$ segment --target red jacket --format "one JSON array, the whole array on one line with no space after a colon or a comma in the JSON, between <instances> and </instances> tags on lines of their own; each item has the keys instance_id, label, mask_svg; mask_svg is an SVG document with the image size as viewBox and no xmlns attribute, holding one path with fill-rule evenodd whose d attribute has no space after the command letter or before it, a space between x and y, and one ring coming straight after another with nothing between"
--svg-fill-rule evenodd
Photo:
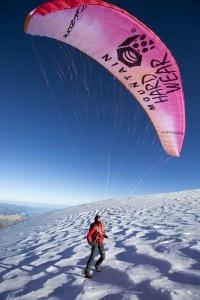
<instances>
[{"instance_id":1,"label":"red jacket","mask_svg":"<svg viewBox=\"0 0 200 300\"><path fill-rule=\"evenodd\" d=\"M102 223L100 222L96 222L98 223L93 223L90 227L89 231L87 235L87 240L89 244L93 242L96 242L98 245L103 244L104 238L107 238L107 236L105 232L104 231L104 227Z\"/></svg>"}]
</instances>

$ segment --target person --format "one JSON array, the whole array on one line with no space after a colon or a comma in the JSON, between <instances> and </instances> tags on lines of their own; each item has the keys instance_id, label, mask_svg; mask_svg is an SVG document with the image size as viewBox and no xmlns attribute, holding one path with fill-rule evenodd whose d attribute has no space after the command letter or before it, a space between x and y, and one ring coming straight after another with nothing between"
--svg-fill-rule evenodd
<instances>
[{"instance_id":1,"label":"person","mask_svg":"<svg viewBox=\"0 0 200 300\"><path fill-rule=\"evenodd\" d=\"M91 251L91 253L86 266L85 273L85 277L87 278L91 278L92 276L90 272L90 268L93 261L95 257L97 250L98 249L100 256L95 265L95 268L97 272L100 272L101 270L100 266L103 261L105 258L105 251L103 241L104 243L104 238L108 238L108 237L104 230L104 227L101 221L101 217L98 215L96 215L94 219L94 223L91 224L90 227L89 231L87 235L87 240L89 245L92 246Z\"/></svg>"}]
</instances>

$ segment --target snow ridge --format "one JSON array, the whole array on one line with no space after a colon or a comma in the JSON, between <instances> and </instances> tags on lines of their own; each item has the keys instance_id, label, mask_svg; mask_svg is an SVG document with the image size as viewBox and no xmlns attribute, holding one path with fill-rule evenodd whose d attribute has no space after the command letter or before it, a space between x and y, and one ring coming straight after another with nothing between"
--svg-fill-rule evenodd
<instances>
[{"instance_id":1,"label":"snow ridge","mask_svg":"<svg viewBox=\"0 0 200 300\"><path fill-rule=\"evenodd\" d=\"M200 210L200 190L193 190L166 194L148 195L123 199L114 199L84 204L45 214L36 218L27 220L10 228L1 231L0 242L0 288L1 300L6 299L46 299L50 300L61 299L77 300L121 299L157 300L155 299L191 300L200 299L200 239L199 234ZM90 251L90 247L86 241L87 230L96 213L102 215L109 238L105 243L106 253L106 259L103 264L101 273L96 273L92 268L93 280L84 279L84 270Z\"/></svg>"}]
</instances>

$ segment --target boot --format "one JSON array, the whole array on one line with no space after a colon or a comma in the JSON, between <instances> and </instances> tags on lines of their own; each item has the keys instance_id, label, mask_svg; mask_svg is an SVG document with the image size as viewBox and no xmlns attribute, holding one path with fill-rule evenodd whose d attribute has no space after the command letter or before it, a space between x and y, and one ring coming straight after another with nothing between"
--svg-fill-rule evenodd
<instances>
[{"instance_id":1,"label":"boot","mask_svg":"<svg viewBox=\"0 0 200 300\"><path fill-rule=\"evenodd\" d=\"M92 279L92 275L89 273L85 273L85 277L90 279L91 277Z\"/></svg>"},{"instance_id":2,"label":"boot","mask_svg":"<svg viewBox=\"0 0 200 300\"><path fill-rule=\"evenodd\" d=\"M95 268L97 272L101 272L101 270L100 265L97 265L96 263Z\"/></svg>"}]
</instances>

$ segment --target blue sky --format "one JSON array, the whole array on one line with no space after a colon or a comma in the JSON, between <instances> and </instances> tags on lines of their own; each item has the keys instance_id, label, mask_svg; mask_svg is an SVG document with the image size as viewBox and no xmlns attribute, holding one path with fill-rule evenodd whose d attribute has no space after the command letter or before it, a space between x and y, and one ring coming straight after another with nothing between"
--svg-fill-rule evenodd
<instances>
[{"instance_id":1,"label":"blue sky","mask_svg":"<svg viewBox=\"0 0 200 300\"><path fill-rule=\"evenodd\" d=\"M177 0L172 3L155 0L145 0L109 1L127 10L153 30L169 48L178 63L182 76L186 108L186 134L180 158L170 158L163 150L149 120L136 101L109 73L90 59L69 47L64 48L74 67L59 61L64 59L59 46L54 41L39 39L25 35L23 31L23 25L26 15L34 8L40 5L42 1L12 1L4 2L1 12L1 54L0 59L1 67L0 78L1 82L0 99L0 200L7 200L71 205L109 198L134 195L176 191L200 188L199 161L200 145L199 133L200 129L199 113L200 107L199 75L200 61L199 49L200 45L200 36L199 32L200 22L199 16L200 6L199 1L195 0L182 4ZM65 74L64 81L58 77L61 66ZM48 77L48 86L43 74Z\"/></svg>"}]
</instances>

